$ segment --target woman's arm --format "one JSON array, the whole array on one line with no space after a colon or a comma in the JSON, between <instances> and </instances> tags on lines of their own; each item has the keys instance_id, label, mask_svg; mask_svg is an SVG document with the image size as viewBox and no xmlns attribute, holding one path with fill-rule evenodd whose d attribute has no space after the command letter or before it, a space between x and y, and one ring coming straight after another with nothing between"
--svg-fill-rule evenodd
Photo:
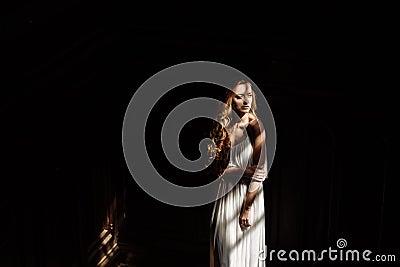
<instances>
[{"instance_id":1,"label":"woman's arm","mask_svg":"<svg viewBox=\"0 0 400 267\"><path fill-rule=\"evenodd\" d=\"M253 142L253 166L255 169L251 182L248 188L249 199L246 202L246 204L251 206L254 199L253 194L249 194L257 191L261 184L266 178L267 174L266 157L266 137L265 130L260 120L254 120L254 124L250 124L249 134Z\"/></svg>"},{"instance_id":2,"label":"woman's arm","mask_svg":"<svg viewBox=\"0 0 400 267\"><path fill-rule=\"evenodd\" d=\"M243 203L239 220L240 224L247 227L251 225L249 216L250 214L251 207L257 194L262 182L266 179L267 175L266 170L267 170L266 161L266 136L265 131L260 121L254 119L254 123L249 125L250 129L249 134L253 141L253 167L255 171L253 172L252 179L250 183Z\"/></svg>"}]
</instances>

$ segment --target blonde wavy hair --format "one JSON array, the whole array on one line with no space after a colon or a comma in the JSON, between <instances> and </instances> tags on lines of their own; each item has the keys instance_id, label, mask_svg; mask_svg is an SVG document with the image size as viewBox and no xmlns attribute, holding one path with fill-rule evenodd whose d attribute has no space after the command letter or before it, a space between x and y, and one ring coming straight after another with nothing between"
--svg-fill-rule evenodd
<instances>
[{"instance_id":1,"label":"blonde wavy hair","mask_svg":"<svg viewBox=\"0 0 400 267\"><path fill-rule=\"evenodd\" d=\"M229 162L229 152L231 147L231 143L228 132L226 130L229 126L232 121L234 109L233 108L233 98L237 95L233 91L235 87L239 85L244 84L248 87L252 88L251 83L245 80L241 80L233 85L232 90L227 89L224 101L225 104L213 124L210 131L210 138L214 144L207 146L210 154L210 161L214 158L212 165L213 173L218 176L222 175L227 166ZM254 90L252 90L252 102L251 107L249 113L253 115L256 119L256 96Z\"/></svg>"}]
</instances>

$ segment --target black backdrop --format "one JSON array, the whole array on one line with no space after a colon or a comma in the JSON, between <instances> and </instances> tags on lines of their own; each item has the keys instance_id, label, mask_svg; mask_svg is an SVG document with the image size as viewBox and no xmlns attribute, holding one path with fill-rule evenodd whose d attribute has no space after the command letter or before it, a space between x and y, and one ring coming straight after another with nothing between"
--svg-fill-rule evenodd
<instances>
[{"instance_id":1,"label":"black backdrop","mask_svg":"<svg viewBox=\"0 0 400 267\"><path fill-rule=\"evenodd\" d=\"M352 249L369 249L375 253L398 255L398 221L395 217L398 189L395 184L394 113L394 100L384 82L383 74L387 74L383 61L387 56L385 33L379 25L377 16L369 16L337 6L313 6L263 7L230 5L220 9L200 3L180 5L173 3L144 7L95 2L9 3L2 11L2 60L4 80L1 109L3 169L1 203L1 266L94 266L102 257L98 251L99 235L104 227L114 224L114 236L118 233L119 250L110 261L110 267L123 262L132 266L208 266L208 227L211 205L193 208L173 207L153 199L140 189L131 177L124 161L121 142L121 129L125 110L136 89L148 78L164 68L187 61L206 60L227 64L249 75L266 96L273 112L277 128L277 148L269 179L265 182L268 249L323 249L336 246L336 239L345 238ZM152 123L155 130L147 138L154 141L151 156L175 183L186 185L205 184L208 178L200 174L187 177L169 165L159 152L157 127L176 101L203 94L219 98L219 92L198 85L177 90L159 104L159 116L155 115ZM199 122L183 130L182 137L185 152L190 158L204 130ZM296 262L298 266L358 265L344 262ZM269 266L294 265L274 260ZM379 266L394 265L382 262Z\"/></svg>"}]
</instances>

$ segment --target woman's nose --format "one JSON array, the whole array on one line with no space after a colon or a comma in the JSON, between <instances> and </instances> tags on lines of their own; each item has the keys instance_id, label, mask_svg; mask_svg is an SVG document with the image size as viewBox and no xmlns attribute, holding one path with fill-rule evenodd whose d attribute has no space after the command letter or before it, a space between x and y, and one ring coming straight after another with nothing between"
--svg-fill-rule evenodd
<instances>
[{"instance_id":1,"label":"woman's nose","mask_svg":"<svg viewBox=\"0 0 400 267\"><path fill-rule=\"evenodd\" d=\"M249 103L251 102L251 96L244 96L243 101L244 99L244 102L248 104Z\"/></svg>"}]
</instances>

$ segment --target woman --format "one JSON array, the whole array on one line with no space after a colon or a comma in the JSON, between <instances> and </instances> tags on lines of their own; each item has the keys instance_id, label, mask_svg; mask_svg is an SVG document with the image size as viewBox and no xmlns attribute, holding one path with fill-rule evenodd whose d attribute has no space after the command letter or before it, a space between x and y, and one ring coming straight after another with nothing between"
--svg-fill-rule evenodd
<instances>
[{"instance_id":1,"label":"woman","mask_svg":"<svg viewBox=\"0 0 400 267\"><path fill-rule=\"evenodd\" d=\"M264 200L262 182L267 178L267 170L265 144L265 132L255 113L256 106L255 95L250 83L246 81L239 81L232 90L228 90L225 101L226 106L211 131L211 138L214 143L210 150L215 157L213 167L220 180L220 193L223 197L218 198L214 204L211 221L210 256L210 265L214 267L218 266L235 267L248 267L265 266L265 262L258 258L264 247L265 241ZM243 176L235 186L233 177L238 177ZM226 193L228 186L233 186L232 190ZM232 112L236 112L238 116L235 120Z\"/></svg>"}]
</instances>

